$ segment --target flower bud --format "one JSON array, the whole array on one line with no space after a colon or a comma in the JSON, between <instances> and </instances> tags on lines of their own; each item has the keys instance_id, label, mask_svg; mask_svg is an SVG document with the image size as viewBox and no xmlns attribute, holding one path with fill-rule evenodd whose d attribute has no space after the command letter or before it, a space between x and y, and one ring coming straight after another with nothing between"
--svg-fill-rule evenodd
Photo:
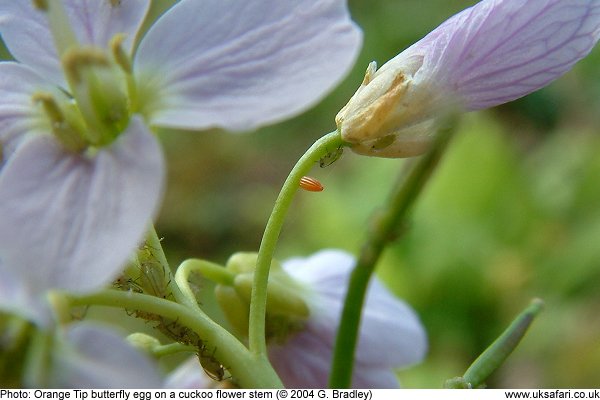
<instances>
[{"instance_id":1,"label":"flower bud","mask_svg":"<svg viewBox=\"0 0 600 400\"><path fill-rule=\"evenodd\" d=\"M517 99L545 86L565 73L578 61L590 52L600 37L600 4L593 0L564 1L554 0L539 2L520 0L484 0L448 19L422 39L399 54L376 71L374 63L370 64L362 84L348 103L336 116L336 124L342 138L361 154L385 157L406 157L419 155L425 151L436 128L436 122L452 113L485 109Z\"/></svg>"},{"instance_id":2,"label":"flower bud","mask_svg":"<svg viewBox=\"0 0 600 400\"><path fill-rule=\"evenodd\" d=\"M267 340L272 339L280 341L303 326L303 322L310 316L309 308L305 300L306 292L305 288L287 274L278 262L273 261L271 268L267 290L267 305L266 322ZM248 335L248 315L257 257L257 253L237 253L230 257L226 265L227 269L236 275L231 285L223 284L217 285L215 289L216 297L225 315L236 331L243 336Z\"/></svg>"},{"instance_id":3,"label":"flower bud","mask_svg":"<svg viewBox=\"0 0 600 400\"><path fill-rule=\"evenodd\" d=\"M376 71L375 62L369 64L362 84L347 104L336 116L336 123L343 139L352 144L353 151L365 155L396 158L420 155L428 149L435 128L434 117L442 107L436 105L435 91L428 82L419 81L415 75L422 65L422 57L414 56L406 56L402 53L384 65L380 70Z\"/></svg>"},{"instance_id":4,"label":"flower bud","mask_svg":"<svg viewBox=\"0 0 600 400\"><path fill-rule=\"evenodd\" d=\"M127 342L128 342L135 347L140 350L148 354L152 354L152 353L156 348L161 346L160 340L154 337L140 332L136 332L131 334L126 337Z\"/></svg>"}]
</instances>

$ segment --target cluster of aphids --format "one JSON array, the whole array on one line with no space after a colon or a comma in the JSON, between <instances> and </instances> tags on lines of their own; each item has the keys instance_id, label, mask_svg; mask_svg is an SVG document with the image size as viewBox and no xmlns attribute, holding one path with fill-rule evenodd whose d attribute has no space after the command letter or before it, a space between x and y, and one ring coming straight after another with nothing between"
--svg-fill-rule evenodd
<instances>
[{"instance_id":1,"label":"cluster of aphids","mask_svg":"<svg viewBox=\"0 0 600 400\"><path fill-rule=\"evenodd\" d=\"M159 262L152 247L145 242L138 250L136 258L126 269L124 273L113 282L113 288L120 290L141 293L173 301L175 300L171 288L170 273L166 270L166 266ZM200 338L197 333L175 320L167 318L157 314L140 310L126 310L127 314L134 317L143 319L153 324L153 327L172 340L196 348L196 354L205 372L214 380L220 381L226 378L226 369L215 357L216 347L209 349L207 343Z\"/></svg>"}]
</instances>

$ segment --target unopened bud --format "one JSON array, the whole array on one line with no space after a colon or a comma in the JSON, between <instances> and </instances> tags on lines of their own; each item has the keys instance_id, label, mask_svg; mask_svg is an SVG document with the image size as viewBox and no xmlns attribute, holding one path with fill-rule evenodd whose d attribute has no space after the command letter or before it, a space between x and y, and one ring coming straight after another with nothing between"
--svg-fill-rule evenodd
<instances>
[{"instance_id":1,"label":"unopened bud","mask_svg":"<svg viewBox=\"0 0 600 400\"><path fill-rule=\"evenodd\" d=\"M397 158L414 156L422 154L428 149L435 130L435 116L440 111L432 88L415 78L416 74L422 66L422 59L418 57L405 57L401 55L386 63L378 72L374 63L369 64L362 83L358 90L336 117L336 123L343 140L352 144L351 149L360 154L372 156Z\"/></svg>"}]
</instances>

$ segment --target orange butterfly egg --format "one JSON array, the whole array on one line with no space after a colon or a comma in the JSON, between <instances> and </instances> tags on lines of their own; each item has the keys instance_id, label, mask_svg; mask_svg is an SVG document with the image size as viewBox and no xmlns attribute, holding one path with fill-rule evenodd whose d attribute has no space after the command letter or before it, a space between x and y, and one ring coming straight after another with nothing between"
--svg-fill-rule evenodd
<instances>
[{"instance_id":1,"label":"orange butterfly egg","mask_svg":"<svg viewBox=\"0 0 600 400\"><path fill-rule=\"evenodd\" d=\"M324 188L322 184L314 178L306 176L303 176L300 180L300 187L305 190L313 192L319 192L324 190Z\"/></svg>"}]
</instances>

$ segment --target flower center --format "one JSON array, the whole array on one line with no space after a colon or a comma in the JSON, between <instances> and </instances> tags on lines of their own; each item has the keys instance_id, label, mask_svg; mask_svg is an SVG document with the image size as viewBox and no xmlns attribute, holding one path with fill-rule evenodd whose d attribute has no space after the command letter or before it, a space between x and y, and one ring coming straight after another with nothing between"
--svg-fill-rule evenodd
<instances>
[{"instance_id":1,"label":"flower center","mask_svg":"<svg viewBox=\"0 0 600 400\"><path fill-rule=\"evenodd\" d=\"M47 93L36 93L33 100L41 105L50 123L52 133L68 150L81 151L89 147L103 147L113 142L127 127L135 98L136 89L132 75L131 61L122 46L124 36L119 34L114 37L105 49L97 47L81 45L77 40L61 0L33 0L36 7L45 13L63 69L68 87L64 89L66 96L58 96ZM109 3L114 6L114 2Z\"/></svg>"}]
</instances>

